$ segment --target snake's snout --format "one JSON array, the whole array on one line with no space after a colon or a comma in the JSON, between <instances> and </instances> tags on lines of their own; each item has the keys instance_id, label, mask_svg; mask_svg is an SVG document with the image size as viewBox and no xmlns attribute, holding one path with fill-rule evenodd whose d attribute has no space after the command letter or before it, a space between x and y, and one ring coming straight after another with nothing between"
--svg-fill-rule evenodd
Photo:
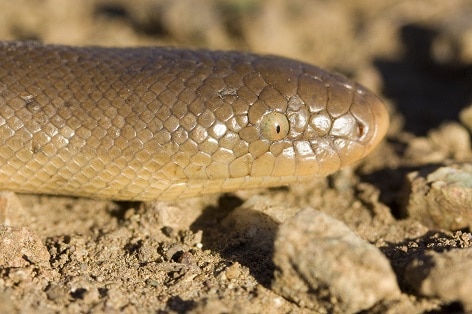
<instances>
[{"instance_id":1,"label":"snake's snout","mask_svg":"<svg viewBox=\"0 0 472 314\"><path fill-rule=\"evenodd\" d=\"M385 106L381 99L363 87L358 86L352 95L349 102L337 102L328 104L328 110L331 108L339 108L340 114L324 114L313 113L310 118L310 128L316 136L313 136L310 141L313 147L319 166L319 174L326 175L332 173L345 166L354 164L365 157L375 149L386 134L389 124L389 117Z\"/></svg>"},{"instance_id":2,"label":"snake's snout","mask_svg":"<svg viewBox=\"0 0 472 314\"><path fill-rule=\"evenodd\" d=\"M335 138L334 144L341 160L341 166L352 165L369 154L377 147L386 134L389 124L389 118L387 110L382 100L373 93L359 85L353 97L351 106L348 113L335 119L330 133Z\"/></svg>"},{"instance_id":3,"label":"snake's snout","mask_svg":"<svg viewBox=\"0 0 472 314\"><path fill-rule=\"evenodd\" d=\"M389 126L389 115L383 101L370 91L364 91L364 99L365 103L364 105L369 112L370 110L372 117L372 122L364 140L365 152L363 157L367 155L373 151L378 145L382 140L386 134Z\"/></svg>"},{"instance_id":4,"label":"snake's snout","mask_svg":"<svg viewBox=\"0 0 472 314\"><path fill-rule=\"evenodd\" d=\"M389 124L389 118L387 110L382 100L373 93L362 87L358 87L349 110L345 115L335 118L330 131L330 135L334 138L333 143L340 159L340 167L354 164L372 152L379 144L386 134Z\"/></svg>"}]
</instances>

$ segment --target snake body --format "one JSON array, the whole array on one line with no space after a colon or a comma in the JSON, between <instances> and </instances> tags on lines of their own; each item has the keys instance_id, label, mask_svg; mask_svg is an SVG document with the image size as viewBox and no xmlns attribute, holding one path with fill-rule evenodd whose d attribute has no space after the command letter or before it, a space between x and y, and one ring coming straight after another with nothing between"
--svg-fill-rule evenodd
<instances>
[{"instance_id":1,"label":"snake body","mask_svg":"<svg viewBox=\"0 0 472 314\"><path fill-rule=\"evenodd\" d=\"M0 47L0 189L28 193L41 193L121 200L172 199L247 188L277 186L324 176L359 160L372 151L386 133L388 117L382 102L371 92L339 75L330 74L314 66L284 58L244 53L152 47L132 48L70 47L27 42L1 42Z\"/></svg>"}]
</instances>

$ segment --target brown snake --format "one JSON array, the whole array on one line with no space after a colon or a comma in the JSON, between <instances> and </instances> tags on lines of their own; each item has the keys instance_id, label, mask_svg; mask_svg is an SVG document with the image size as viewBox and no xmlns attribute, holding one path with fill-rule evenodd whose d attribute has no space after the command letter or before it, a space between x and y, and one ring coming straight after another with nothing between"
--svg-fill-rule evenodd
<instances>
[{"instance_id":1,"label":"brown snake","mask_svg":"<svg viewBox=\"0 0 472 314\"><path fill-rule=\"evenodd\" d=\"M317 176L324 176L361 159L373 150L385 134L388 126L388 115L381 100L363 87L339 75L331 74L311 65L284 58L243 53L199 50L194 51L169 48L115 48L55 46L29 42L2 42L0 46L0 189L19 192L70 195L121 200L172 199L240 189L285 185L292 182L311 180Z\"/></svg>"}]
</instances>

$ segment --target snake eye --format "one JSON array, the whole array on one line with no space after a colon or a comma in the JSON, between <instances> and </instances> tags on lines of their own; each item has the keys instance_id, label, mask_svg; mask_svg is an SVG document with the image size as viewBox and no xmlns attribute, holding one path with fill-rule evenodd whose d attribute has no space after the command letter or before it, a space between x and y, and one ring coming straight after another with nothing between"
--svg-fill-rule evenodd
<instances>
[{"instance_id":1,"label":"snake eye","mask_svg":"<svg viewBox=\"0 0 472 314\"><path fill-rule=\"evenodd\" d=\"M260 126L262 136L268 140L275 141L280 140L287 136L289 132L289 122L287 118L284 114L277 112L269 112L263 116Z\"/></svg>"}]
</instances>

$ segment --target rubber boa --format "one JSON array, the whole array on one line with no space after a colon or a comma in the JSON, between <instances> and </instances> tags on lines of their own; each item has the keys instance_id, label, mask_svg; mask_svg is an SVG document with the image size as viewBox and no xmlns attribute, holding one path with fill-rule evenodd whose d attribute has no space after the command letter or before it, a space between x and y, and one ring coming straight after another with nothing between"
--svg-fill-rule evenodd
<instances>
[{"instance_id":1,"label":"rubber boa","mask_svg":"<svg viewBox=\"0 0 472 314\"><path fill-rule=\"evenodd\" d=\"M42 44L35 42L0 42L0 190L121 200L165 200L252 188L277 186L306 181L333 173L342 167L354 164L372 151L385 135L389 121L387 112L381 100L366 88L339 75L330 73L308 64L281 57L229 51L192 50L156 47L125 48L75 47Z\"/></svg>"}]
</instances>

